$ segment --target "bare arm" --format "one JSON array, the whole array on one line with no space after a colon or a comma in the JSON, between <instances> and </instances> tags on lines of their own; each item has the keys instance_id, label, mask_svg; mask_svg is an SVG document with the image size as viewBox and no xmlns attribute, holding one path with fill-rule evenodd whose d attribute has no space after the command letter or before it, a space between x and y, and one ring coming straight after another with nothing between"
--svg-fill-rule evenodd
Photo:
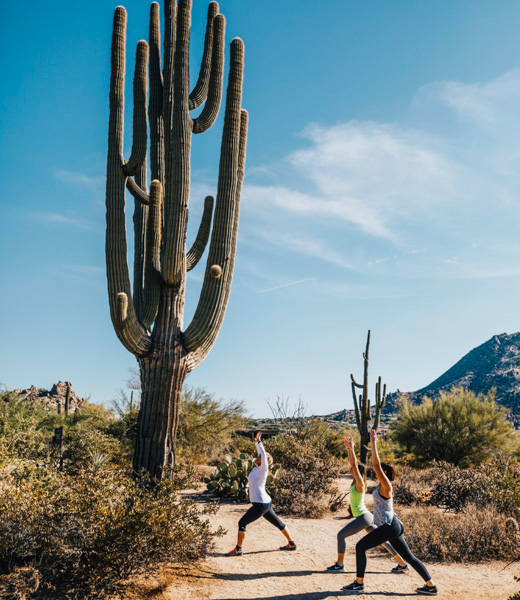
<instances>
[{"instance_id":1,"label":"bare arm","mask_svg":"<svg viewBox=\"0 0 520 600\"><path fill-rule=\"evenodd\" d=\"M377 440L378 438L376 430L371 429L370 434L370 438L372 453L372 461L376 476L380 484L380 490L383 496L385 496L389 498L392 497L392 485L390 481L382 469L381 464L378 453L377 446Z\"/></svg>"},{"instance_id":2,"label":"bare arm","mask_svg":"<svg viewBox=\"0 0 520 600\"><path fill-rule=\"evenodd\" d=\"M350 464L351 468L351 475L353 476L355 484L355 488L359 493L363 493L365 490L365 486L363 478L360 472L358 467L357 458L355 454L355 446L353 438L349 437L348 438L344 438L344 442L347 449Z\"/></svg>"},{"instance_id":3,"label":"bare arm","mask_svg":"<svg viewBox=\"0 0 520 600\"><path fill-rule=\"evenodd\" d=\"M258 432L255 437L255 444L258 456L260 456L261 460L259 467L260 471L268 472L268 463L266 454L261 439L261 432Z\"/></svg>"}]
</instances>

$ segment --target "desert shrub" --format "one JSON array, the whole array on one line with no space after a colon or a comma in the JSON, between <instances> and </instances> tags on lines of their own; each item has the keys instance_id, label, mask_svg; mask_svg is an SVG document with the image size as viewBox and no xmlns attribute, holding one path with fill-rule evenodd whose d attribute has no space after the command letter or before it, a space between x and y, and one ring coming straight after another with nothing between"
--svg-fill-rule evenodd
<instances>
[{"instance_id":1,"label":"desert shrub","mask_svg":"<svg viewBox=\"0 0 520 600\"><path fill-rule=\"evenodd\" d=\"M227 403L216 399L202 388L193 388L185 387L182 396L182 401L177 434L177 447L180 455L190 461L202 463L217 458L227 451L233 432L246 424L244 404L238 401L231 401Z\"/></svg>"},{"instance_id":2,"label":"desert shrub","mask_svg":"<svg viewBox=\"0 0 520 600\"><path fill-rule=\"evenodd\" d=\"M432 469L418 470L405 465L400 465L398 471L398 477L393 483L393 496L396 503L405 506L429 503L431 498L431 488L435 479L435 474Z\"/></svg>"},{"instance_id":3,"label":"desert shrub","mask_svg":"<svg viewBox=\"0 0 520 600\"><path fill-rule=\"evenodd\" d=\"M317 444L315 440L302 439L298 436L282 435L266 442L266 449L272 454L274 462L281 464L281 468L272 484L273 501L280 512L301 517L318 518L327 510L327 498L333 490L333 483L338 474L338 463L326 448Z\"/></svg>"},{"instance_id":4,"label":"desert shrub","mask_svg":"<svg viewBox=\"0 0 520 600\"><path fill-rule=\"evenodd\" d=\"M0 454L5 459L11 457L33 459L41 459L49 454L50 446L48 433L42 426L48 414L43 406L25 402L19 397L9 392L0 390Z\"/></svg>"},{"instance_id":5,"label":"desert shrub","mask_svg":"<svg viewBox=\"0 0 520 600\"><path fill-rule=\"evenodd\" d=\"M74 433L67 442L64 454L64 467L68 472L72 473L80 471L90 466L98 466L102 464L131 468L131 458L127 450L123 445L120 440L100 430L82 429L74 432Z\"/></svg>"},{"instance_id":6,"label":"desert shrub","mask_svg":"<svg viewBox=\"0 0 520 600\"><path fill-rule=\"evenodd\" d=\"M400 516L405 528L404 536L413 553L421 559L447 562L466 561L480 561L486 559L504 559L517 552L520 536L506 528L503 515L499 514L494 507L481 508L471 504L466 512L458 514L446 513L427 507L416 507L407 511Z\"/></svg>"},{"instance_id":7,"label":"desert shrub","mask_svg":"<svg viewBox=\"0 0 520 600\"><path fill-rule=\"evenodd\" d=\"M230 453L239 455L243 453L245 454L256 455L256 448L254 442L252 438L246 437L239 435L233 435L230 441L228 448Z\"/></svg>"},{"instance_id":8,"label":"desert shrub","mask_svg":"<svg viewBox=\"0 0 520 600\"><path fill-rule=\"evenodd\" d=\"M58 597L95 598L117 591L119 584L128 577L146 571L152 574L167 562L187 562L204 556L214 537L222 534L221 529L213 533L205 516L216 512L212 504L200 509L193 502L179 498L179 490L188 484L187 480L179 476L172 480L166 480L151 489L143 479L138 483L124 475L122 471L99 465L85 469L76 475L58 474L48 471L45 477L32 478L25 475L0 488L0 575L19 577L21 567L32 569L31 581L36 582L39 596L47 597L54 588L58 590Z\"/></svg>"},{"instance_id":9,"label":"desert shrub","mask_svg":"<svg viewBox=\"0 0 520 600\"><path fill-rule=\"evenodd\" d=\"M493 390L484 397L462 388L453 388L450 393L441 392L439 397L434 399L424 398L422 404L414 405L405 399L401 404L399 410L399 418L392 427L392 436L407 453L413 453L420 462L427 463L434 460L444 461L463 467L478 465L492 457L509 443L513 429L511 424L505 418L506 411L495 403Z\"/></svg>"},{"instance_id":10,"label":"desert shrub","mask_svg":"<svg viewBox=\"0 0 520 600\"><path fill-rule=\"evenodd\" d=\"M499 456L490 463L473 469L463 469L444 463L435 468L435 482L431 491L431 503L439 507L453 510L457 512L463 511L471 502L479 507L494 506L500 513L520 518L520 463L507 457Z\"/></svg>"}]
</instances>

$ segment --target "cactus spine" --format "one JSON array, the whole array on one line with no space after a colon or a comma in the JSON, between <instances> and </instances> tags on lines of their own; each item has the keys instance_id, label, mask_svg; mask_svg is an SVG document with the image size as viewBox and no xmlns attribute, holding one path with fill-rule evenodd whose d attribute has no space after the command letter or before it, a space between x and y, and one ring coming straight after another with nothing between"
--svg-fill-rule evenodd
<instances>
[{"instance_id":1,"label":"cactus spine","mask_svg":"<svg viewBox=\"0 0 520 600\"><path fill-rule=\"evenodd\" d=\"M357 427L361 437L360 452L360 463L366 463L369 441L370 441L369 424L372 419L371 408L371 402L368 396L368 375L369 359L370 329L368 332L365 352L363 353L364 365L363 385L359 384L355 381L353 374L350 375L352 392L354 402L356 421ZM386 400L386 384L382 385L382 380L380 375L375 388L375 411L374 420L372 428L377 429L379 425L381 412ZM356 394L356 388L363 390L358 399Z\"/></svg>"},{"instance_id":2,"label":"cactus spine","mask_svg":"<svg viewBox=\"0 0 520 600\"><path fill-rule=\"evenodd\" d=\"M199 77L193 91L189 94L189 47L192 0L166 0L164 19L164 54L161 58L161 32L158 3L151 4L149 43L141 40L137 45L134 76L133 144L128 162L123 157L125 59L127 13L121 5L115 9L112 42L106 200L107 213L106 253L109 305L115 331L122 344L137 357L140 366L142 390L134 464L135 473L145 468L156 480L166 475L165 465L175 463L175 442L182 385L186 375L204 360L215 341L222 324L230 292L235 257L241 189L244 172L248 114L241 108L244 50L243 41L236 37L230 45L230 64L214 219L212 228L213 197L206 197L198 236L188 252L185 243L188 214L191 136L210 129L219 112L223 85L225 20L216 1L209 4L203 57ZM192 322L185 329L183 325L186 272L196 267L212 234L202 292ZM130 286L125 223L125 188L134 196L134 248L133 291ZM148 128L149 128L151 185L147 186ZM192 117L190 111L205 104L198 117Z\"/></svg>"}]
</instances>

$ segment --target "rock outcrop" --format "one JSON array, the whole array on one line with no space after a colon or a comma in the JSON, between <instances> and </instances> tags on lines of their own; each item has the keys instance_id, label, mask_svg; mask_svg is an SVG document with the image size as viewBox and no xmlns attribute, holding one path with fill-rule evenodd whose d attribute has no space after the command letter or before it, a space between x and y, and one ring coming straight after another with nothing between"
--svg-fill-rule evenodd
<instances>
[{"instance_id":1,"label":"rock outcrop","mask_svg":"<svg viewBox=\"0 0 520 600\"><path fill-rule=\"evenodd\" d=\"M441 376L425 387L414 392L406 393L407 398L415 403L420 402L424 396L431 397L438 396L440 391L448 391L455 387L464 387L477 394L481 393L486 394L492 389L496 389L496 402L511 410L513 420L520 415L520 333L508 334L504 333L494 336L483 344L472 350ZM403 395L400 391L387 395L386 412L392 411L398 398Z\"/></svg>"},{"instance_id":2,"label":"rock outcrop","mask_svg":"<svg viewBox=\"0 0 520 600\"><path fill-rule=\"evenodd\" d=\"M11 392L28 402L36 403L40 403L50 410L54 410L64 412L68 389L70 388L69 413L75 412L81 405L84 401L84 399L76 396L70 382L64 382L60 381L53 385L50 391L32 386L26 389L17 388Z\"/></svg>"}]
</instances>

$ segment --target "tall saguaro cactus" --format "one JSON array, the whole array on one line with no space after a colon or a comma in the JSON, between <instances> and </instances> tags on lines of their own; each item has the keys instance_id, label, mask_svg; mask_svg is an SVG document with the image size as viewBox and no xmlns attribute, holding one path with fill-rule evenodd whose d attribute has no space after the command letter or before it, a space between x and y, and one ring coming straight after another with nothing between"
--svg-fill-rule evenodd
<instances>
[{"instance_id":1,"label":"tall saguaro cactus","mask_svg":"<svg viewBox=\"0 0 520 600\"><path fill-rule=\"evenodd\" d=\"M369 359L370 329L368 332L365 352L363 353L364 365L364 371L363 384L358 384L355 380L353 374L350 375L351 379L351 385L355 409L356 423L361 436L360 453L360 461L365 464L366 460L370 438L369 425L372 419L371 406L371 402L368 396L368 375ZM375 388L375 413L372 428L377 429L379 425L380 415L386 399L386 383L381 389L382 381L380 375ZM363 390L357 399L356 392L356 388Z\"/></svg>"},{"instance_id":2,"label":"tall saguaro cactus","mask_svg":"<svg viewBox=\"0 0 520 600\"><path fill-rule=\"evenodd\" d=\"M127 162L123 156L125 61L127 13L123 6L116 7L114 18L112 43L106 199L107 214L106 257L110 313L117 336L125 347L136 356L140 366L142 397L134 462L135 472L145 468L156 480L166 475L165 465L175 463L175 442L183 382L186 376L204 360L214 343L222 324L230 292L235 258L241 189L244 173L248 115L241 107L244 49L242 39L234 38L230 47L230 63L215 210L212 226L213 197L206 197L198 234L190 250L185 249L190 185L190 155L192 134L203 133L212 126L219 112L223 85L225 20L216 1L209 4L203 56L198 80L190 94L189 85L189 49L192 0L166 0L164 19L164 52L161 58L161 32L158 3L151 4L149 43L141 40L137 45L133 90L134 101L132 150ZM211 232L208 259L200 298L191 323L185 329L183 325L186 273L195 267L206 247ZM134 248L133 291L130 284L125 223L125 188L134 196ZM149 133L151 184L147 186L148 128ZM200 114L194 118L189 112L204 105Z\"/></svg>"}]
</instances>

